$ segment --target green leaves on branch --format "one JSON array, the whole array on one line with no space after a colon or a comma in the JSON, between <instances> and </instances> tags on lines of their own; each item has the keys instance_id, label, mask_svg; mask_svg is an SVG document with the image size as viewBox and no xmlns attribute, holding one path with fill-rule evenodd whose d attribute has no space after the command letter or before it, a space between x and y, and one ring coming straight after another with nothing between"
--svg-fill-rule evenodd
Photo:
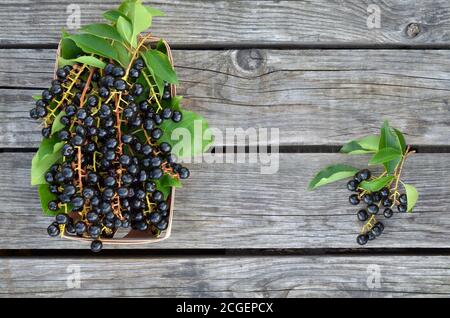
<instances>
[{"instance_id":1,"label":"green leaves on branch","mask_svg":"<svg viewBox=\"0 0 450 318\"><path fill-rule=\"evenodd\" d=\"M384 167L384 171L379 177L375 177L358 183L358 187L359 191L364 190L369 193L377 192L386 187L391 191L393 201L397 202L400 195L399 184L402 183L401 178L406 158L412 153L406 143L404 135L397 129L391 127L386 120L382 126L379 135L370 135L350 142L346 144L341 148L340 152L345 154L356 155L373 154L368 163L370 165L379 165ZM326 168L318 173L310 183L309 188L311 190L326 184L343 179L354 176L356 169L343 165L335 165ZM408 212L412 210L418 199L418 192L413 186L404 184L404 186L408 200Z\"/></svg>"},{"instance_id":2,"label":"green leaves on branch","mask_svg":"<svg viewBox=\"0 0 450 318\"><path fill-rule=\"evenodd\" d=\"M318 173L313 179L310 183L308 187L309 190L313 190L319 187L327 184L354 176L358 171L358 169L350 166L341 164L329 166Z\"/></svg>"}]
</instances>

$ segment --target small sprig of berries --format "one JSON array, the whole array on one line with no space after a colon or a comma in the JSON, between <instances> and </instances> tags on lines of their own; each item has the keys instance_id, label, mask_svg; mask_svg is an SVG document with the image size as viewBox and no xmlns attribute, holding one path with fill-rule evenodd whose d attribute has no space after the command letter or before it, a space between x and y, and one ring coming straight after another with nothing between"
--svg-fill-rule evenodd
<instances>
[{"instance_id":1,"label":"small sprig of berries","mask_svg":"<svg viewBox=\"0 0 450 318\"><path fill-rule=\"evenodd\" d=\"M380 236L385 231L385 224L379 220L381 216L389 220L395 212L403 213L412 211L418 199L418 191L412 186L401 181L406 159L416 152L406 145L403 134L398 130L389 126L389 122L385 122L379 135L371 135L348 143L341 148L341 153L350 154L373 154L368 165L379 165L384 167L384 171L376 177L370 169L360 170L348 165L340 164L330 166L320 171L310 183L309 189L312 190L335 181L351 177L346 186L349 191L354 192L349 197L349 202L353 207L362 204L366 205L357 211L357 220L364 223L356 240L359 245L364 245Z\"/></svg>"},{"instance_id":2,"label":"small sprig of berries","mask_svg":"<svg viewBox=\"0 0 450 318\"><path fill-rule=\"evenodd\" d=\"M390 219L393 215L395 211L401 213L407 212L407 195L404 193L399 193L397 189L393 188L385 187L378 191L370 192L360 187L360 184L365 181L375 180L377 179L372 177L372 172L367 169L363 169L356 174L347 184L347 189L355 194L349 195L349 203L353 206L357 206L360 204L365 204L365 207L359 209L356 215L358 220L365 223L361 229L360 233L357 237L357 243L364 246L369 241L374 240L382 234L385 228L385 224L379 221L380 214L386 219Z\"/></svg>"}]
</instances>

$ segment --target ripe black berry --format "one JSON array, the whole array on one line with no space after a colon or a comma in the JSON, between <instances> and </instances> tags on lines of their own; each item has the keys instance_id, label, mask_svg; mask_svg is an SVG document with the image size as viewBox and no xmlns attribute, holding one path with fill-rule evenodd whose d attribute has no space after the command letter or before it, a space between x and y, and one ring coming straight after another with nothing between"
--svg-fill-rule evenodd
<instances>
[{"instance_id":1,"label":"ripe black berry","mask_svg":"<svg viewBox=\"0 0 450 318\"><path fill-rule=\"evenodd\" d=\"M353 192L357 190L359 183L355 180L350 180L347 184L347 188L348 190Z\"/></svg>"},{"instance_id":2,"label":"ripe black berry","mask_svg":"<svg viewBox=\"0 0 450 318\"><path fill-rule=\"evenodd\" d=\"M363 181L367 180L371 177L371 173L370 170L366 169L359 171L356 176L356 179Z\"/></svg>"},{"instance_id":3,"label":"ripe black berry","mask_svg":"<svg viewBox=\"0 0 450 318\"><path fill-rule=\"evenodd\" d=\"M357 194L354 194L349 197L349 201L351 205L358 205L360 202L360 200Z\"/></svg>"},{"instance_id":4,"label":"ripe black berry","mask_svg":"<svg viewBox=\"0 0 450 318\"><path fill-rule=\"evenodd\" d=\"M61 225L65 225L69 223L69 219L68 215L64 213L61 213L57 215L55 219L57 224Z\"/></svg>"},{"instance_id":5,"label":"ripe black berry","mask_svg":"<svg viewBox=\"0 0 450 318\"><path fill-rule=\"evenodd\" d=\"M163 133L161 129L157 128L152 131L151 136L154 140L156 140L160 139Z\"/></svg>"},{"instance_id":6,"label":"ripe black berry","mask_svg":"<svg viewBox=\"0 0 450 318\"><path fill-rule=\"evenodd\" d=\"M363 209L359 211L358 210L357 217L359 221L365 221L367 220L369 216L367 211Z\"/></svg>"},{"instance_id":7,"label":"ripe black berry","mask_svg":"<svg viewBox=\"0 0 450 318\"><path fill-rule=\"evenodd\" d=\"M380 190L380 192L379 192L382 198L388 198L390 193L389 189L387 188L382 188L384 189Z\"/></svg>"},{"instance_id":8,"label":"ripe black berry","mask_svg":"<svg viewBox=\"0 0 450 318\"><path fill-rule=\"evenodd\" d=\"M368 205L369 205L373 204L374 200L373 201L373 196L370 194L365 194L362 198L364 202Z\"/></svg>"},{"instance_id":9,"label":"ripe black berry","mask_svg":"<svg viewBox=\"0 0 450 318\"><path fill-rule=\"evenodd\" d=\"M163 231L167 229L168 225L168 223L166 219L162 219L156 226L158 230Z\"/></svg>"},{"instance_id":10,"label":"ripe black berry","mask_svg":"<svg viewBox=\"0 0 450 318\"><path fill-rule=\"evenodd\" d=\"M114 81L114 88L119 91L124 91L127 87L127 85L125 81L121 79Z\"/></svg>"},{"instance_id":11,"label":"ripe black berry","mask_svg":"<svg viewBox=\"0 0 450 318\"><path fill-rule=\"evenodd\" d=\"M75 230L78 235L81 235L85 233L87 229L87 227L85 223L81 221L78 221L75 225Z\"/></svg>"},{"instance_id":12,"label":"ripe black berry","mask_svg":"<svg viewBox=\"0 0 450 318\"><path fill-rule=\"evenodd\" d=\"M182 113L178 111L175 111L172 116L172 120L177 123L181 121L182 119Z\"/></svg>"},{"instance_id":13,"label":"ripe black berry","mask_svg":"<svg viewBox=\"0 0 450 318\"><path fill-rule=\"evenodd\" d=\"M375 224L371 231L376 237L380 236L382 233L384 229L384 225L383 224L379 222L380 223Z\"/></svg>"},{"instance_id":14,"label":"ripe black berry","mask_svg":"<svg viewBox=\"0 0 450 318\"><path fill-rule=\"evenodd\" d=\"M407 205L401 204L397 206L398 211L401 213L405 213L407 210Z\"/></svg>"},{"instance_id":15,"label":"ripe black berry","mask_svg":"<svg viewBox=\"0 0 450 318\"><path fill-rule=\"evenodd\" d=\"M186 168L184 167L180 169L179 172L180 179L185 179L189 178L190 174L190 171ZM358 198L358 203L355 204L358 204L359 203L359 199Z\"/></svg>"},{"instance_id":16,"label":"ripe black berry","mask_svg":"<svg viewBox=\"0 0 450 318\"><path fill-rule=\"evenodd\" d=\"M101 251L103 247L103 246L102 242L98 240L94 240L93 242L92 240L91 246L91 250L92 252L97 253Z\"/></svg>"},{"instance_id":17,"label":"ripe black berry","mask_svg":"<svg viewBox=\"0 0 450 318\"><path fill-rule=\"evenodd\" d=\"M393 216L393 212L391 208L386 208L383 213L384 217L389 218L391 218Z\"/></svg>"},{"instance_id":18,"label":"ripe black berry","mask_svg":"<svg viewBox=\"0 0 450 318\"><path fill-rule=\"evenodd\" d=\"M406 194L402 194L401 196L400 194L399 201L400 203L404 205L407 205L407 198Z\"/></svg>"},{"instance_id":19,"label":"ripe black berry","mask_svg":"<svg viewBox=\"0 0 450 318\"><path fill-rule=\"evenodd\" d=\"M60 234L60 230L58 225L56 224L52 224L47 228L47 232L49 236L54 237L58 236Z\"/></svg>"},{"instance_id":20,"label":"ripe black berry","mask_svg":"<svg viewBox=\"0 0 450 318\"><path fill-rule=\"evenodd\" d=\"M367 234L362 234L357 237L357 243L360 245L366 245L369 240L369 238Z\"/></svg>"},{"instance_id":21,"label":"ripe black berry","mask_svg":"<svg viewBox=\"0 0 450 318\"><path fill-rule=\"evenodd\" d=\"M379 211L379 207L377 205L373 204L372 204L367 207L367 211L371 214L373 214L373 215L378 213Z\"/></svg>"},{"instance_id":22,"label":"ripe black berry","mask_svg":"<svg viewBox=\"0 0 450 318\"><path fill-rule=\"evenodd\" d=\"M51 211L57 211L58 209L58 203L55 201L50 201L48 204L48 209Z\"/></svg>"},{"instance_id":23,"label":"ripe black berry","mask_svg":"<svg viewBox=\"0 0 450 318\"><path fill-rule=\"evenodd\" d=\"M112 71L112 75L115 77L123 77L125 74L125 70L121 67L114 67Z\"/></svg>"}]
</instances>

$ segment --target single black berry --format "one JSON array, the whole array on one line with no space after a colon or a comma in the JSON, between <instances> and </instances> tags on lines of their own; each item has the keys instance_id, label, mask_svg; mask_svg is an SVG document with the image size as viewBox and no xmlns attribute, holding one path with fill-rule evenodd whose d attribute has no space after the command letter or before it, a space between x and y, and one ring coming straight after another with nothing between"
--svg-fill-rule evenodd
<instances>
[{"instance_id":1,"label":"single black berry","mask_svg":"<svg viewBox=\"0 0 450 318\"><path fill-rule=\"evenodd\" d=\"M369 236L366 234L362 234L357 237L357 243L360 245L366 245L369 240Z\"/></svg>"},{"instance_id":2,"label":"single black berry","mask_svg":"<svg viewBox=\"0 0 450 318\"><path fill-rule=\"evenodd\" d=\"M351 205L358 205L360 202L359 196L356 194L352 194L351 196L350 194L349 201Z\"/></svg>"},{"instance_id":3,"label":"single black berry","mask_svg":"<svg viewBox=\"0 0 450 318\"><path fill-rule=\"evenodd\" d=\"M93 242L92 240L91 246L91 250L92 252L97 253L101 251L103 247L103 245L101 241L99 240L94 240Z\"/></svg>"},{"instance_id":4,"label":"single black berry","mask_svg":"<svg viewBox=\"0 0 450 318\"><path fill-rule=\"evenodd\" d=\"M393 210L390 208L386 208L383 213L384 217L389 218L391 218L393 215Z\"/></svg>"},{"instance_id":5,"label":"single black berry","mask_svg":"<svg viewBox=\"0 0 450 318\"><path fill-rule=\"evenodd\" d=\"M369 216L367 211L363 209L359 211L358 210L357 216L358 220L363 222L367 220Z\"/></svg>"}]
</instances>

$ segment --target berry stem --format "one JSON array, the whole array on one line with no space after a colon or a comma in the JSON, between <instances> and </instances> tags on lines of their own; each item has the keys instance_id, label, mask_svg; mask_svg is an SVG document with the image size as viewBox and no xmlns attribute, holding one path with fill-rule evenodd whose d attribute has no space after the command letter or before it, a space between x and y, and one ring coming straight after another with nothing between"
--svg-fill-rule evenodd
<instances>
[{"instance_id":1,"label":"berry stem","mask_svg":"<svg viewBox=\"0 0 450 318\"><path fill-rule=\"evenodd\" d=\"M150 100L154 98L157 104L158 108L156 111L157 113L161 111L163 109L158 98L153 86L153 85L148 77L148 75L143 72L142 73L150 88L152 96Z\"/></svg>"},{"instance_id":2,"label":"berry stem","mask_svg":"<svg viewBox=\"0 0 450 318\"><path fill-rule=\"evenodd\" d=\"M134 51L132 55L131 59L124 76L123 79L126 81L128 79L129 73L132 67L133 63L136 59L139 53L139 51L142 46L147 40L147 39L151 37L151 34L149 33L141 39L137 47Z\"/></svg>"},{"instance_id":3,"label":"berry stem","mask_svg":"<svg viewBox=\"0 0 450 318\"><path fill-rule=\"evenodd\" d=\"M395 178L393 182L395 181L395 185L393 189L393 200L394 204L397 200L397 197L399 194L398 190L400 181L401 181L401 177L406 160L411 154L415 153L415 151L411 151L409 146L408 146L404 155L403 155L401 160L396 169L394 174Z\"/></svg>"},{"instance_id":4,"label":"berry stem","mask_svg":"<svg viewBox=\"0 0 450 318\"><path fill-rule=\"evenodd\" d=\"M80 192L81 193L83 189L82 177L83 177L82 169L81 165L82 155L81 147L77 147L77 156L78 160L77 167L79 186ZM81 96L80 99L80 108L83 108L84 102L85 96L86 98L87 91L90 86L94 72L95 72L95 68L90 68L90 72Z\"/></svg>"}]
</instances>

